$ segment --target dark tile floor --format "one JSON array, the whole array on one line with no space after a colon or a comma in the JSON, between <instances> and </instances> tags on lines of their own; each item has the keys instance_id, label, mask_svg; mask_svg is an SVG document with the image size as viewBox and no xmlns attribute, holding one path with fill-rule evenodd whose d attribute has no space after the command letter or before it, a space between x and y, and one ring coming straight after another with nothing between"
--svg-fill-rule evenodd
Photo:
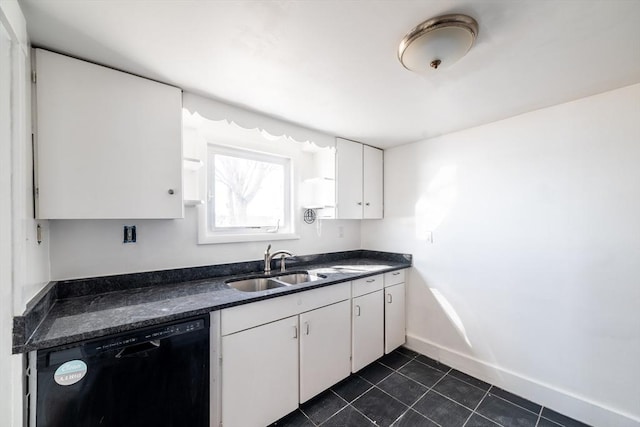
<instances>
[{"instance_id":1,"label":"dark tile floor","mask_svg":"<svg viewBox=\"0 0 640 427\"><path fill-rule=\"evenodd\" d=\"M297 410L272 425L291 427L367 427L372 426L423 427L582 427L586 425L447 366L425 356L404 348L400 348L375 362L304 404Z\"/></svg>"}]
</instances>

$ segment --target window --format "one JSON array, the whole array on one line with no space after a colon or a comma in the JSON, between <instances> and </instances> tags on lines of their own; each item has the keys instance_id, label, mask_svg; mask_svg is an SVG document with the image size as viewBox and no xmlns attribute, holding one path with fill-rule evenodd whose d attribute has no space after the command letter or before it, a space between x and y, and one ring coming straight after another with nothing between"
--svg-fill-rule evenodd
<instances>
[{"instance_id":1,"label":"window","mask_svg":"<svg viewBox=\"0 0 640 427\"><path fill-rule=\"evenodd\" d=\"M291 162L289 158L246 150L210 144L208 148L207 189L207 234L210 238L202 243L221 241L245 241L274 239L288 237L292 239Z\"/></svg>"}]
</instances>

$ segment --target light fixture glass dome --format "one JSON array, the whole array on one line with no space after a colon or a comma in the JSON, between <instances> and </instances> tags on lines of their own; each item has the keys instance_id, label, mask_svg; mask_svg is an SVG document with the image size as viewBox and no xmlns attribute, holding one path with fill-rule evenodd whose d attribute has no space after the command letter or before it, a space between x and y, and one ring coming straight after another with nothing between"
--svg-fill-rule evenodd
<instances>
[{"instance_id":1,"label":"light fixture glass dome","mask_svg":"<svg viewBox=\"0 0 640 427\"><path fill-rule=\"evenodd\" d=\"M417 72L422 72L432 69L438 69L448 67L464 56L472 46L478 33L478 24L474 19L465 15L451 14L453 15L445 15L428 20L419 25L407 34L400 43L398 54L399 59L405 68Z\"/></svg>"}]
</instances>

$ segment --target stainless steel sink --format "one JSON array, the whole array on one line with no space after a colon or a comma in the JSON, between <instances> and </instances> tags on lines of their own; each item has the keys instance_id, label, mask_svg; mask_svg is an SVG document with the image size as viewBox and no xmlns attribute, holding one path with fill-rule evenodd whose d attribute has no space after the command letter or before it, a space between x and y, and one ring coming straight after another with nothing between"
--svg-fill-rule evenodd
<instances>
[{"instance_id":1,"label":"stainless steel sink","mask_svg":"<svg viewBox=\"0 0 640 427\"><path fill-rule=\"evenodd\" d=\"M324 276L311 274L308 272L302 272L294 272L282 274L274 277L261 277L237 279L226 281L225 283L232 288L244 292L254 292L290 286L315 281L324 278Z\"/></svg>"},{"instance_id":2,"label":"stainless steel sink","mask_svg":"<svg viewBox=\"0 0 640 427\"><path fill-rule=\"evenodd\" d=\"M284 275L277 276L275 279L279 281L284 282L291 285L310 282L318 280L322 278L322 277L304 272L295 272L297 273L292 273Z\"/></svg>"},{"instance_id":3,"label":"stainless steel sink","mask_svg":"<svg viewBox=\"0 0 640 427\"><path fill-rule=\"evenodd\" d=\"M282 287L287 286L287 284L279 282L269 278L251 278L249 279L244 279L226 282L226 284L235 289L244 292L253 292L260 291Z\"/></svg>"}]
</instances>

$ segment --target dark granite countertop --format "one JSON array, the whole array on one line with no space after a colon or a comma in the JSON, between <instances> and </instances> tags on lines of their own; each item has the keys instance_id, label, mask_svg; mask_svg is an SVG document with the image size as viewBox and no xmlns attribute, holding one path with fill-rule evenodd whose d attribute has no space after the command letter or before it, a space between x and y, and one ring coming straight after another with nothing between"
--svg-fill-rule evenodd
<instances>
[{"instance_id":1,"label":"dark granite countertop","mask_svg":"<svg viewBox=\"0 0 640 427\"><path fill-rule=\"evenodd\" d=\"M260 274L264 266L262 262L256 261L92 278L52 282L30 302L24 315L14 318L13 353L19 353L46 348L69 345L81 341L199 315L228 307L303 291L404 268L411 266L411 255L358 250L345 252L287 258L287 271L306 270L326 277L320 280L298 285L255 292L243 292L230 288L225 281L236 277ZM278 261L274 260L274 268L278 268Z\"/></svg>"}]
</instances>

